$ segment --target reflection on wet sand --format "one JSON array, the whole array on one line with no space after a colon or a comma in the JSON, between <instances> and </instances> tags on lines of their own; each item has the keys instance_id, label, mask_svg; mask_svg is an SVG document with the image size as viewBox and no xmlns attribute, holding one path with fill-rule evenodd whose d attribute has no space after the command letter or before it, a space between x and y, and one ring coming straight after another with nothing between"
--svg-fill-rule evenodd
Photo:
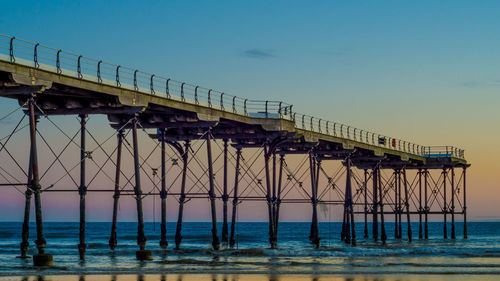
<instances>
[{"instance_id":1,"label":"reflection on wet sand","mask_svg":"<svg viewBox=\"0 0 500 281\"><path fill-rule=\"evenodd\" d=\"M268 274L239 274L235 275L227 274L164 274L158 275L152 274L124 275L82 275L76 276L65 275L20 277L16 279L12 277L0 277L0 281L8 280L23 281L109 281L155 281L159 280L164 281L199 281L203 280L222 281L308 281L403 281L407 280L411 281L422 280L455 280L459 277L460 280L500 280L498 276L486 275L480 276L476 275L472 276L442 275L438 274L434 275L427 275L422 279L422 275L379 276L370 277L366 276L348 276L350 277L331 275L312 275Z\"/></svg>"},{"instance_id":2,"label":"reflection on wet sand","mask_svg":"<svg viewBox=\"0 0 500 281\"><path fill-rule=\"evenodd\" d=\"M235 275L222 275L214 274L210 275L200 274L175 274L149 275L140 274L136 275L86 275L72 276L64 275L27 277L22 277L19 279L6 279L0 276L0 280L39 281L77 281L144 281L151 281L155 280L168 281L197 281L201 280L224 281L254 281L258 280L267 281L280 281L284 280L301 281L318 281L322 280L327 281L388 281L393 279L352 278L334 277L326 276L322 278L314 276L278 275L249 274Z\"/></svg>"}]
</instances>

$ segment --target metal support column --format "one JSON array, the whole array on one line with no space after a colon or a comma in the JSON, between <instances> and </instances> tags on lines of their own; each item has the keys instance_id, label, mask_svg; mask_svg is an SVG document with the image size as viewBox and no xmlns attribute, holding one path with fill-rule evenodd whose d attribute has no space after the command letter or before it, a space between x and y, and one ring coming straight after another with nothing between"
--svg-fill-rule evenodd
<instances>
[{"instance_id":1,"label":"metal support column","mask_svg":"<svg viewBox=\"0 0 500 281\"><path fill-rule=\"evenodd\" d=\"M150 260L153 258L151 250L145 250L146 242L146 238L144 232L143 210L142 201L142 193L140 175L140 171L139 150L138 145L137 124L138 122L137 117L132 120L133 147L134 165L134 170L135 184L134 189L136 204L138 221L138 225L137 242L139 249L136 253L136 258L139 260Z\"/></svg>"},{"instance_id":2,"label":"metal support column","mask_svg":"<svg viewBox=\"0 0 500 281\"><path fill-rule=\"evenodd\" d=\"M209 194L211 211L212 223L212 245L214 250L219 250L219 240L217 228L217 220L216 213L215 198L216 200L215 191L214 179L213 166L212 156L211 143L211 131L209 130L206 135L207 158L208 164L209 189Z\"/></svg>"},{"instance_id":3,"label":"metal support column","mask_svg":"<svg viewBox=\"0 0 500 281\"><path fill-rule=\"evenodd\" d=\"M86 216L85 195L86 197L87 190L85 178L86 168L85 164L86 154L86 144L85 139L86 131L86 115L83 114L79 115L80 121L80 132L81 136L80 151L80 185L78 191L80 198L80 215L79 238L79 243L78 248L81 261L84 259L86 250L85 232Z\"/></svg>"},{"instance_id":4,"label":"metal support column","mask_svg":"<svg viewBox=\"0 0 500 281\"><path fill-rule=\"evenodd\" d=\"M242 147L238 145L236 148L236 155L235 180L233 194L232 211L231 230L229 243L231 248L233 248L236 242L235 237L235 227L237 214L238 196L238 188L240 169L240 163L241 153Z\"/></svg>"},{"instance_id":5,"label":"metal support column","mask_svg":"<svg viewBox=\"0 0 500 281\"><path fill-rule=\"evenodd\" d=\"M446 239L448 238L447 231L447 211L448 213L447 206L447 169L445 168L443 168L443 213L444 217L443 224L443 238Z\"/></svg>"},{"instance_id":6,"label":"metal support column","mask_svg":"<svg viewBox=\"0 0 500 281\"><path fill-rule=\"evenodd\" d=\"M277 244L278 235L279 217L280 206L281 202L282 182L282 176L284 160L284 153L280 153L280 161L279 168L278 185L277 198L275 204L275 210L274 208L275 213L275 217L274 221L275 225L274 230L275 228L275 243Z\"/></svg>"},{"instance_id":7,"label":"metal support column","mask_svg":"<svg viewBox=\"0 0 500 281\"><path fill-rule=\"evenodd\" d=\"M347 205L348 213L350 220L350 224L351 228L350 232L351 236L350 239L351 245L355 246L356 244L355 224L354 219L353 199L352 192L352 188L351 179L352 175L351 166L351 161L350 157L347 157L346 162L347 173L346 174L346 189L348 193L348 198Z\"/></svg>"},{"instance_id":8,"label":"metal support column","mask_svg":"<svg viewBox=\"0 0 500 281\"><path fill-rule=\"evenodd\" d=\"M404 199L406 209L407 225L407 234L409 242L412 242L412 233L410 217L410 209L408 193L408 186L407 179L406 168L403 168L403 178L405 197L405 201Z\"/></svg>"},{"instance_id":9,"label":"metal support column","mask_svg":"<svg viewBox=\"0 0 500 281\"><path fill-rule=\"evenodd\" d=\"M109 241L109 246L111 250L115 249L117 245L117 235L116 235L118 207L119 200L120 194L120 185L121 163L122 147L124 135L123 129L119 129L117 136L118 140L117 147L117 155L115 175L115 180L113 200L113 213L112 222L111 233Z\"/></svg>"},{"instance_id":10,"label":"metal support column","mask_svg":"<svg viewBox=\"0 0 500 281\"><path fill-rule=\"evenodd\" d=\"M378 241L378 216L377 212L378 208L378 187L379 169L377 164L372 170L373 191L372 199L373 203L372 210L373 215L372 228L372 234L374 241Z\"/></svg>"},{"instance_id":11,"label":"metal support column","mask_svg":"<svg viewBox=\"0 0 500 281\"><path fill-rule=\"evenodd\" d=\"M425 195L424 202L424 207L425 215L424 220L425 218L424 227L424 238L427 239L428 239L428 215L429 211L428 200L428 175L429 171L426 169L424 171L424 197Z\"/></svg>"},{"instance_id":12,"label":"metal support column","mask_svg":"<svg viewBox=\"0 0 500 281\"><path fill-rule=\"evenodd\" d=\"M343 219L341 231L341 241L346 241L346 236L347 230L346 232L347 220L347 216L346 218L347 213L345 207L345 196L344 198L344 202Z\"/></svg>"},{"instance_id":13,"label":"metal support column","mask_svg":"<svg viewBox=\"0 0 500 281\"><path fill-rule=\"evenodd\" d=\"M273 242L276 246L277 244L276 229L276 208L277 192L276 171L276 153L275 150L272 154L272 195L271 199L272 203L272 208L273 214L272 212L273 220Z\"/></svg>"},{"instance_id":14,"label":"metal support column","mask_svg":"<svg viewBox=\"0 0 500 281\"><path fill-rule=\"evenodd\" d=\"M317 199L317 184L318 186L317 180L318 180L317 176L321 161L317 160L312 151L311 151L309 156L310 158L310 164L311 186L311 194L312 212L312 216L310 234L310 242L315 245L316 248L318 248L320 244L318 224L317 205L318 200Z\"/></svg>"},{"instance_id":15,"label":"metal support column","mask_svg":"<svg viewBox=\"0 0 500 281\"><path fill-rule=\"evenodd\" d=\"M223 226L222 230L221 241L223 245L227 246L228 242L228 207L227 205L229 197L228 192L227 181L228 149L228 139L223 139L224 145L223 150L224 148L223 155L224 159L223 178L223 193L222 197L223 203Z\"/></svg>"},{"instance_id":16,"label":"metal support column","mask_svg":"<svg viewBox=\"0 0 500 281\"><path fill-rule=\"evenodd\" d=\"M272 155L272 195L273 213L273 221L274 223L275 213L275 208L277 196L277 191L276 172L276 152L273 152ZM275 225L272 226L275 227ZM275 230L274 233L276 233Z\"/></svg>"},{"instance_id":17,"label":"metal support column","mask_svg":"<svg viewBox=\"0 0 500 281\"><path fill-rule=\"evenodd\" d=\"M467 231L467 215L466 210L467 212L466 197L466 168L464 165L463 170L463 220L464 218L463 225L463 235L464 239L466 239L468 238Z\"/></svg>"},{"instance_id":18,"label":"metal support column","mask_svg":"<svg viewBox=\"0 0 500 281\"><path fill-rule=\"evenodd\" d=\"M183 210L184 204L186 197L185 192L186 180L188 161L189 150L190 144L186 139L183 151L179 144L177 148L181 156L183 161L183 165L181 183L181 188L179 200L179 206L177 223L176 227L175 242L176 245L175 249L179 250L182 238L181 230L182 232Z\"/></svg>"},{"instance_id":19,"label":"metal support column","mask_svg":"<svg viewBox=\"0 0 500 281\"><path fill-rule=\"evenodd\" d=\"M316 172L314 173L315 179L314 184L315 182L315 187L316 197L315 195L316 201L316 232L318 239L318 245L320 241L319 233L318 218L318 204L319 202L318 197L319 179L319 173L321 169L321 159L318 159L316 165Z\"/></svg>"},{"instance_id":20,"label":"metal support column","mask_svg":"<svg viewBox=\"0 0 500 281\"><path fill-rule=\"evenodd\" d=\"M397 206L398 220L398 238L401 239L402 239L402 210L403 212L402 205L402 186L401 182L402 180L401 178L402 172L403 171L399 170L398 175L398 202Z\"/></svg>"},{"instance_id":21,"label":"metal support column","mask_svg":"<svg viewBox=\"0 0 500 281\"><path fill-rule=\"evenodd\" d=\"M379 200L381 219L381 240L383 244L385 244L387 239L384 220L383 199L384 195L383 188L381 181L381 177L380 168L379 169L378 177L379 191Z\"/></svg>"},{"instance_id":22,"label":"metal support column","mask_svg":"<svg viewBox=\"0 0 500 281\"><path fill-rule=\"evenodd\" d=\"M419 218L419 239L422 239L423 237L422 217L422 211L423 213L422 204L422 171L420 168L418 171L418 176L419 194L419 212L418 210Z\"/></svg>"},{"instance_id":23,"label":"metal support column","mask_svg":"<svg viewBox=\"0 0 500 281\"><path fill-rule=\"evenodd\" d=\"M269 237L270 247L275 250L276 246L274 242L274 224L273 207L271 195L271 181L269 167L270 154L272 153L269 149L267 143L264 147L265 172L266 182L266 199L268 207L269 229Z\"/></svg>"},{"instance_id":24,"label":"metal support column","mask_svg":"<svg viewBox=\"0 0 500 281\"><path fill-rule=\"evenodd\" d=\"M347 238L346 236L347 232L347 229L346 231L348 221L347 219L346 202L347 198L347 194L344 190L344 196L343 213L343 218L341 232L341 241L343 241L345 242Z\"/></svg>"},{"instance_id":25,"label":"metal support column","mask_svg":"<svg viewBox=\"0 0 500 281\"><path fill-rule=\"evenodd\" d=\"M451 239L456 239L455 230L455 176L454 167L452 167L451 170L451 207L450 211L451 215Z\"/></svg>"},{"instance_id":26,"label":"metal support column","mask_svg":"<svg viewBox=\"0 0 500 281\"><path fill-rule=\"evenodd\" d=\"M29 240L29 222L30 212L31 200L32 190L28 187L25 192L25 206L24 219L22 229L22 243L21 241L20 246L21 256L18 258L28 258L26 254L27 254L28 249L29 245L28 238Z\"/></svg>"},{"instance_id":27,"label":"metal support column","mask_svg":"<svg viewBox=\"0 0 500 281\"><path fill-rule=\"evenodd\" d=\"M160 129L161 137L160 139L161 143L161 189L160 193L161 203L161 235L159 244L162 249L166 249L168 245L167 239L166 235L167 235L166 209L166 201L167 197L166 184L166 151L165 134L166 130L164 129Z\"/></svg>"},{"instance_id":28,"label":"metal support column","mask_svg":"<svg viewBox=\"0 0 500 281\"><path fill-rule=\"evenodd\" d=\"M395 169L394 172L394 231L395 239L399 238L398 227L398 185L400 185L401 184L400 179L400 174L399 170Z\"/></svg>"},{"instance_id":29,"label":"metal support column","mask_svg":"<svg viewBox=\"0 0 500 281\"><path fill-rule=\"evenodd\" d=\"M21 254L19 258L27 259L27 253L29 245L29 222L30 218L31 198L33 192L29 183L32 181L32 151L30 151L30 155L28 169L28 176L27 180L28 184L26 188L25 195L25 203L24 218L22 228L22 241L20 244L20 248Z\"/></svg>"},{"instance_id":30,"label":"metal support column","mask_svg":"<svg viewBox=\"0 0 500 281\"><path fill-rule=\"evenodd\" d=\"M345 242L346 244L350 244L351 243L350 226L349 221L350 223L350 218L348 206L349 198L349 193L347 181L349 180L350 172L348 168L347 161L348 160L344 160L347 162L343 163L346 168L346 183L344 192L343 219L341 234L341 240Z\"/></svg>"},{"instance_id":31,"label":"metal support column","mask_svg":"<svg viewBox=\"0 0 500 281\"><path fill-rule=\"evenodd\" d=\"M42 210L40 192L41 194L41 187L39 183L39 175L37 154L36 135L35 101L32 96L28 101L29 109L30 144L32 178L30 182L30 186L34 193L35 209L36 220L37 238L35 242L37 246L38 254L33 256L34 266L45 266L54 264L52 255L45 253L46 243L43 232Z\"/></svg>"},{"instance_id":32,"label":"metal support column","mask_svg":"<svg viewBox=\"0 0 500 281\"><path fill-rule=\"evenodd\" d=\"M367 169L364 169L364 180L363 185L364 203L364 238L368 238L368 215L367 188L367 176L368 172Z\"/></svg>"}]
</instances>

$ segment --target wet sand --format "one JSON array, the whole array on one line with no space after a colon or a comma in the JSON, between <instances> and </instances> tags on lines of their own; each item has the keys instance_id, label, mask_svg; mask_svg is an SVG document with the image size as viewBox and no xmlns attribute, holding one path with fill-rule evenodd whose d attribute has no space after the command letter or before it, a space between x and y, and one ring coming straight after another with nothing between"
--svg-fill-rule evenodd
<instances>
[{"instance_id":1,"label":"wet sand","mask_svg":"<svg viewBox=\"0 0 500 281\"><path fill-rule=\"evenodd\" d=\"M148 274L144 275L140 274L90 275L52 275L26 276L22 277L18 276L4 277L0 277L0 281L81 281L85 280L92 281L153 281L157 280L168 281L198 281L202 280L225 281L258 281L256 280L269 281L289 280L293 281L406 281L415 281L428 280L432 281L445 280L477 280L479 281L500 280L500 275L482 274L465 275L457 274L402 274L382 275L374 274L369 276L365 275L340 275L334 274L330 275L324 274L320 275L298 274L202 274L194 274Z\"/></svg>"}]
</instances>

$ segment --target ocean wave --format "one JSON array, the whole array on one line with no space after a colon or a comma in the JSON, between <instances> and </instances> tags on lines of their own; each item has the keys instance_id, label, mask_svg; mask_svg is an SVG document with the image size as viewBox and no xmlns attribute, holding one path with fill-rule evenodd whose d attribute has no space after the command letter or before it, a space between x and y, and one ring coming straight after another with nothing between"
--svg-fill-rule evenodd
<instances>
[{"instance_id":1,"label":"ocean wave","mask_svg":"<svg viewBox=\"0 0 500 281\"><path fill-rule=\"evenodd\" d=\"M310 223L285 223L280 226L278 249L270 249L267 235L268 223L241 223L238 238L238 249L222 248L219 252L211 249L210 223L187 223L183 231L181 250L173 250L175 225L169 224L168 235L169 248L165 251L159 247L159 226L155 230L151 224L146 224L147 243L146 248L153 251L154 261L143 263L136 261L135 253L138 249L137 242L137 223L118 223L118 246L113 252L108 245L110 223L87 223L87 256L84 263L80 262L78 251L78 223L46 223L45 227L47 243L46 252L54 255L54 262L58 267L51 268L46 271L54 274L80 272L88 273L101 272L135 273L137 271L155 273L164 270L170 272L234 272L276 272L297 273L326 272L355 274L356 272L381 274L385 272L403 274L407 272L446 274L455 274L459 273L476 274L500 273L500 266L497 261L500 255L500 224L486 226L482 224L470 223L469 239L443 240L441 231L432 232L431 240L414 239L411 244L407 240L389 239L386 245L374 242L370 239L358 239L358 245L354 247L339 241L338 236L340 229L334 227L328 232L322 232L322 245L316 250L307 239ZM0 275L13 273L38 272L31 266L32 260L15 259L19 254L21 224L0 223ZM29 255L35 254L37 250L34 242L36 238L35 227L30 225L30 240ZM486 233L484 227L489 229Z\"/></svg>"}]
</instances>

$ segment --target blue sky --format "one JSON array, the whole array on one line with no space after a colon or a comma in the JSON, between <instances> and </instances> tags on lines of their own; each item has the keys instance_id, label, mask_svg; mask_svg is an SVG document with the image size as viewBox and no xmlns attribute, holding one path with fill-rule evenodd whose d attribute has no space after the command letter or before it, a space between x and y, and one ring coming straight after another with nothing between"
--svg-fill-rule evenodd
<instances>
[{"instance_id":1,"label":"blue sky","mask_svg":"<svg viewBox=\"0 0 500 281\"><path fill-rule=\"evenodd\" d=\"M494 171L500 169L493 156L500 156L498 127L500 102L500 1L200 1L5 1L0 12L0 33L6 34L92 57L220 90L236 95L258 99L284 100L295 105L294 110L427 145L453 145L465 148L469 160L474 163L470 182L484 197L472 195L471 203L491 200L486 195L497 190L499 180Z\"/></svg>"},{"instance_id":2,"label":"blue sky","mask_svg":"<svg viewBox=\"0 0 500 281\"><path fill-rule=\"evenodd\" d=\"M313 92L320 98L333 96L346 100L345 96L351 94L375 95L387 98L401 90L400 96L408 98L402 90L410 92L430 84L438 86L481 86L498 83L498 71L494 69L499 60L498 13L500 4L495 1L326 1L311 2L297 1L166 1L153 2L133 1L52 1L48 3L37 1L12 1L4 4L1 22L2 32L32 41L39 41L49 45L118 63L245 95L281 97L288 100L304 102L302 91Z\"/></svg>"}]
</instances>

